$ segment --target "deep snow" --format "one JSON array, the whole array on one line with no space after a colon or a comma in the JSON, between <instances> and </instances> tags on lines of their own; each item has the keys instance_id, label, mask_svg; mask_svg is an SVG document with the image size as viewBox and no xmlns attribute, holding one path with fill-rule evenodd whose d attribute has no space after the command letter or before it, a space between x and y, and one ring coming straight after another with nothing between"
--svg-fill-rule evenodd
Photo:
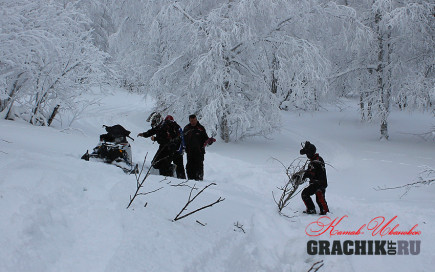
<instances>
[{"instance_id":1,"label":"deep snow","mask_svg":"<svg viewBox=\"0 0 435 272\"><path fill-rule=\"evenodd\" d=\"M345 109L331 107L326 111L310 114L282 113L282 130L270 135L270 139L254 138L242 142L226 144L218 141L206 150L205 182L188 181L188 185L202 188L212 182L216 183L201 194L189 210L200 207L223 197L225 201L179 221L171 222L189 198L190 187L172 186L182 181L151 174L140 192L145 193L163 187L157 192L137 197L130 208L125 209L136 188L135 175L126 175L118 168L98 162L87 162L80 159L81 155L97 143L98 135L104 133L103 125L121 124L133 133L133 160L140 164L148 151L148 164L158 147L148 139L136 138L137 134L150 128L145 120L151 110L152 100L115 90L110 95L95 95L99 100L98 106L86 110L70 129L39 127L34 127L19 121L0 121L0 234L0 271L308 271L314 262L323 260L324 266L318 271L431 271L435 265L434 202L435 186L415 188L402 198L403 190L375 191L376 186L397 186L415 181L424 164L435 168L435 145L411 134L425 131L435 122L431 114L395 112L390 117L390 141L378 141L378 124L363 124L359 120L356 103L347 100ZM273 157L287 164L299 156L300 141L311 140L328 164L327 170L329 186L326 195L331 211L330 218L349 216L339 227L344 230L354 230L378 216L383 216L388 220L397 215L400 230L408 230L417 223L422 235L416 237L372 237L369 232L357 237L330 237L326 234L312 239L305 234L305 227L320 217L303 215L304 205L298 195L284 211L292 219L278 214L271 192L279 194L277 188L286 182L284 169ZM309 239L336 240L421 240L421 253L414 256L312 256L307 254L307 243ZM182 127L187 123L187 118L176 120ZM237 222L242 225L246 233L234 226Z\"/></svg>"}]
</instances>

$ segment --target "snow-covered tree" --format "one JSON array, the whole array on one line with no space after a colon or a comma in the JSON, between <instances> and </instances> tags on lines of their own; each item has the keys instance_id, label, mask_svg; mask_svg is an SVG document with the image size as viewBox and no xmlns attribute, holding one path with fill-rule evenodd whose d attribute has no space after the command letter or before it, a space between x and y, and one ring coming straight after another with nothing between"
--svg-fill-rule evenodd
<instances>
[{"instance_id":1,"label":"snow-covered tree","mask_svg":"<svg viewBox=\"0 0 435 272\"><path fill-rule=\"evenodd\" d=\"M112 13L111 9L112 9L114 4L112 0L94 0L90 1L76 0L56 0L60 3L65 7L68 5L72 5L78 10L84 13L89 20L88 26L91 31L93 44L101 50L105 52L109 52L109 36L115 32L115 26L113 20L113 16L119 17L117 14Z\"/></svg>"},{"instance_id":2,"label":"snow-covered tree","mask_svg":"<svg viewBox=\"0 0 435 272\"><path fill-rule=\"evenodd\" d=\"M322 5L315 1L300 1L296 4L288 1L245 1L221 1L214 5L209 5L207 12L197 13L190 1L171 3L162 8L153 25L150 37L154 46L151 51L155 52L156 61L159 65L151 80L151 87L157 95L159 111L168 111L182 117L194 112L215 132L220 134L225 141L235 140L254 135L265 135L279 125L279 109L292 109L315 110L328 89L329 62L320 41L326 37L325 32L331 32L329 22L341 16L354 18L354 14L348 15L350 8L345 9L335 4ZM355 32L355 23L350 27L346 28L347 32ZM348 22L342 19L338 19L344 27Z\"/></svg>"},{"instance_id":3,"label":"snow-covered tree","mask_svg":"<svg viewBox=\"0 0 435 272\"><path fill-rule=\"evenodd\" d=\"M365 26L357 21L356 12L351 8L328 1L302 1L298 3L299 7L292 6L288 8L291 12L285 20L278 23L278 27L273 30L271 39L265 39L269 42L274 42L278 49L274 55L273 61L278 60L272 66L277 67L279 71L278 86L277 91L280 93L281 107L285 106L291 109L317 110L323 100L335 95L334 88L330 88L330 79L335 77L333 71L344 52L349 51L357 45L366 41L370 35Z\"/></svg>"},{"instance_id":4,"label":"snow-covered tree","mask_svg":"<svg viewBox=\"0 0 435 272\"><path fill-rule=\"evenodd\" d=\"M106 74L104 63L107 56L96 47L92 43L89 21L69 3L65 5L57 1L27 0L0 2L2 12L0 34L0 79L2 90L2 94L0 98L0 110L4 118L11 119L18 117L26 120L35 125L49 125L58 111L66 109L74 109L81 94L91 85L97 82L101 82Z\"/></svg>"},{"instance_id":5,"label":"snow-covered tree","mask_svg":"<svg viewBox=\"0 0 435 272\"><path fill-rule=\"evenodd\" d=\"M226 141L241 139L248 136L265 134L279 124L278 107L274 100L274 96L269 90L262 77L247 64L245 59L239 57L233 53L232 48L242 41L252 43L252 33L250 27L244 22L238 19L239 15L237 4L230 1L213 9L205 16L195 18L191 13L178 3L169 5L161 11L154 26L159 35L152 35L159 39L161 65L152 78L151 85L157 94L158 100L158 109L171 112L180 117L185 117L192 113L196 113L209 128L212 134L217 133ZM173 28L171 32L165 31L169 27ZM167 26L166 22L172 19Z\"/></svg>"},{"instance_id":6,"label":"snow-covered tree","mask_svg":"<svg viewBox=\"0 0 435 272\"><path fill-rule=\"evenodd\" d=\"M159 65L154 54L153 46L151 36L153 32L150 27L161 8L165 3L160 1L140 1L134 0L118 1L112 0L108 5L114 25L114 32L109 38L109 51L114 60L119 66L120 81L121 86L131 91L148 92L148 81Z\"/></svg>"},{"instance_id":7,"label":"snow-covered tree","mask_svg":"<svg viewBox=\"0 0 435 272\"><path fill-rule=\"evenodd\" d=\"M434 101L435 65L434 57L435 53L435 24L433 17L435 7L433 1L415 0L402 1L396 0L368 0L364 1L347 1L359 14L359 21L367 26L372 31L372 42L356 48L356 51L346 57L338 69L337 75L334 79L336 88L343 94L351 94L359 93L360 97L362 120L369 120L376 119L380 121L381 138L388 139L388 117L392 107L397 106L401 109L413 110L417 109L430 110L433 106Z\"/></svg>"}]
</instances>

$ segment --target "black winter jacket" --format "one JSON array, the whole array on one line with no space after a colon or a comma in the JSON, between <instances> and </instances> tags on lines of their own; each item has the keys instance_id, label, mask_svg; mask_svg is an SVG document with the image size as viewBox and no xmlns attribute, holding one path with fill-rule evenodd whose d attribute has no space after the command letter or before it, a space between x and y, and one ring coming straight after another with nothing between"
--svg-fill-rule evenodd
<instances>
[{"instance_id":1,"label":"black winter jacket","mask_svg":"<svg viewBox=\"0 0 435 272\"><path fill-rule=\"evenodd\" d=\"M175 146L173 147L177 149L181 142L180 133L180 127L175 121L167 120L166 121L162 121L160 124L153 128L143 133L143 137L150 137L154 135L155 135L155 139L160 145L164 145L170 143Z\"/></svg>"},{"instance_id":2,"label":"black winter jacket","mask_svg":"<svg viewBox=\"0 0 435 272\"><path fill-rule=\"evenodd\" d=\"M198 121L196 126L192 126L191 124L186 125L183 131L184 135L184 139L186 147L186 153L191 155L196 154L204 154L205 152L204 145L205 141L209 138L204 127L203 127Z\"/></svg>"},{"instance_id":3,"label":"black winter jacket","mask_svg":"<svg viewBox=\"0 0 435 272\"><path fill-rule=\"evenodd\" d=\"M310 163L309 163L306 171L303 177L303 179L308 178L310 179L310 184L316 184L324 188L328 187L327 186L327 178L326 174L325 163L322 157L320 157L317 153L311 158L310 159Z\"/></svg>"}]
</instances>

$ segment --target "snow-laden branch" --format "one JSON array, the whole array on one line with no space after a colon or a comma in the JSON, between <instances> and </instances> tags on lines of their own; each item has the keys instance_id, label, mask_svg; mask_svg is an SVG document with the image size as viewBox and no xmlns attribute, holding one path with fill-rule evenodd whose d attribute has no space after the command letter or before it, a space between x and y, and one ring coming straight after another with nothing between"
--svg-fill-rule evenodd
<instances>
[{"instance_id":1,"label":"snow-laden branch","mask_svg":"<svg viewBox=\"0 0 435 272\"><path fill-rule=\"evenodd\" d=\"M378 67L375 65L365 65L367 66L352 67L340 72L334 74L327 77L328 79L332 80L347 74L350 73L360 70L376 69Z\"/></svg>"}]
</instances>

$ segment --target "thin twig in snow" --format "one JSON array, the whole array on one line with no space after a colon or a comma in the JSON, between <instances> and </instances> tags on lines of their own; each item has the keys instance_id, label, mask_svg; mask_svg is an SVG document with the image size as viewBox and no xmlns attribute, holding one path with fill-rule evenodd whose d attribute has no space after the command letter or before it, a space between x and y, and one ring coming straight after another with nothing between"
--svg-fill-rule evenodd
<instances>
[{"instance_id":1,"label":"thin twig in snow","mask_svg":"<svg viewBox=\"0 0 435 272\"><path fill-rule=\"evenodd\" d=\"M246 233L244 229L242 224L241 224L237 221L238 222L234 223L234 226L241 230L243 233ZM233 230L236 231L236 230L237 229Z\"/></svg>"},{"instance_id":2,"label":"thin twig in snow","mask_svg":"<svg viewBox=\"0 0 435 272\"><path fill-rule=\"evenodd\" d=\"M145 163L148 153L146 153L142 167L141 171L140 171L139 175L136 175L137 187L136 191L133 197L132 198L130 194L130 201L127 207L127 209L130 207L135 198L139 195L139 191L150 174L150 173L152 166L152 164L146 173L144 177L140 183L140 180L141 176Z\"/></svg>"},{"instance_id":3,"label":"thin twig in snow","mask_svg":"<svg viewBox=\"0 0 435 272\"><path fill-rule=\"evenodd\" d=\"M157 189L149 192L143 193L138 193L138 195L146 195L152 193L153 193L160 190L161 189L163 189L163 187L161 187Z\"/></svg>"},{"instance_id":4,"label":"thin twig in snow","mask_svg":"<svg viewBox=\"0 0 435 272\"><path fill-rule=\"evenodd\" d=\"M190 180L186 180L186 181L181 182L177 184L173 184L169 186L178 187L188 187L192 189L192 188L196 190L199 188L193 188L192 186L185 184Z\"/></svg>"},{"instance_id":5,"label":"thin twig in snow","mask_svg":"<svg viewBox=\"0 0 435 272\"><path fill-rule=\"evenodd\" d=\"M199 222L201 221L196 220L197 223L203 226L206 226L208 224L204 223L206 224Z\"/></svg>"},{"instance_id":6,"label":"thin twig in snow","mask_svg":"<svg viewBox=\"0 0 435 272\"><path fill-rule=\"evenodd\" d=\"M321 261L315 262L307 272L314 272L318 271L324 264L322 259Z\"/></svg>"},{"instance_id":7,"label":"thin twig in snow","mask_svg":"<svg viewBox=\"0 0 435 272\"><path fill-rule=\"evenodd\" d=\"M435 170L431 168L426 166L424 171L421 172L419 178L418 176L418 181L411 183L398 186L394 187L377 187L373 189L377 191L388 190L392 190L405 188L405 192L402 194L400 198L404 196L409 193L409 191L413 188L418 187L421 185L430 185L435 182Z\"/></svg>"}]
</instances>

